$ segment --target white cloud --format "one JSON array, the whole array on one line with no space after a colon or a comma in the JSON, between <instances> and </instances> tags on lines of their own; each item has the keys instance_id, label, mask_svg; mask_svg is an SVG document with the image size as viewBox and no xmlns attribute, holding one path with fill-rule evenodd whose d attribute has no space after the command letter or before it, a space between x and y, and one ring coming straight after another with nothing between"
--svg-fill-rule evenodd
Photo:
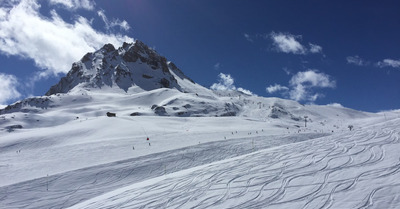
<instances>
[{"instance_id":1,"label":"white cloud","mask_svg":"<svg viewBox=\"0 0 400 209\"><path fill-rule=\"evenodd\" d=\"M278 84L273 84L275 85L270 85L270 86L266 88L266 91L271 94L276 92L287 91L289 90L289 88L285 86L282 86Z\"/></svg>"},{"instance_id":2,"label":"white cloud","mask_svg":"<svg viewBox=\"0 0 400 209\"><path fill-rule=\"evenodd\" d=\"M80 8L88 10L93 10L95 6L95 4L93 1L89 0L49 0L49 3L55 5L61 5L68 9L73 10L80 9Z\"/></svg>"},{"instance_id":3,"label":"white cloud","mask_svg":"<svg viewBox=\"0 0 400 209\"><path fill-rule=\"evenodd\" d=\"M240 86L238 89L237 87L237 91L241 92L248 95L256 95L254 93L249 90L241 88Z\"/></svg>"},{"instance_id":4,"label":"white cloud","mask_svg":"<svg viewBox=\"0 0 400 209\"><path fill-rule=\"evenodd\" d=\"M291 75L292 73L288 68L284 67L283 70L287 75Z\"/></svg>"},{"instance_id":5,"label":"white cloud","mask_svg":"<svg viewBox=\"0 0 400 209\"><path fill-rule=\"evenodd\" d=\"M311 53L315 54L318 53L323 54L322 50L322 46L316 45L318 44L308 43L309 47L304 46L301 42L302 36L300 35L293 35L289 33L279 33L271 32L270 34L265 37L269 37L272 40L276 50L279 52L288 53L298 54L305 55Z\"/></svg>"},{"instance_id":6,"label":"white cloud","mask_svg":"<svg viewBox=\"0 0 400 209\"><path fill-rule=\"evenodd\" d=\"M290 81L289 80L290 85L295 86L300 84L303 85L308 85L312 87L320 87L325 88L327 87L332 88L336 87L336 82L331 80L329 76L323 73L320 73L316 71L312 70L307 70L309 71L299 72L292 77Z\"/></svg>"},{"instance_id":7,"label":"white cloud","mask_svg":"<svg viewBox=\"0 0 400 209\"><path fill-rule=\"evenodd\" d=\"M330 103L332 104L327 104L327 106L335 107L339 107L343 108L344 106L339 103Z\"/></svg>"},{"instance_id":8,"label":"white cloud","mask_svg":"<svg viewBox=\"0 0 400 209\"><path fill-rule=\"evenodd\" d=\"M121 45L124 41L129 42L133 42L132 38L119 34L107 33L103 33L93 28L89 21L85 18L81 16L77 16L73 23L67 23L59 16L55 10L51 10L51 18L45 17L38 12L41 6L36 0L15 0L9 5L0 7L0 52L6 55L12 55L34 60L35 64L44 70L40 72L40 77L45 77L62 73L67 73L70 69L72 63L79 60L85 53L93 51L100 48L106 43L110 43L117 46ZM90 8L90 1L71 1L65 1L64 4L79 5L83 7ZM52 1L55 3L62 1Z\"/></svg>"},{"instance_id":9,"label":"white cloud","mask_svg":"<svg viewBox=\"0 0 400 209\"><path fill-rule=\"evenodd\" d=\"M219 81L218 83L214 83L210 88L214 90L223 91L230 90L234 90L237 88L233 85L234 83L234 79L228 74L220 73L219 76Z\"/></svg>"},{"instance_id":10,"label":"white cloud","mask_svg":"<svg viewBox=\"0 0 400 209\"><path fill-rule=\"evenodd\" d=\"M0 105L5 105L10 100L12 100L20 98L21 96L20 92L16 89L19 85L19 83L16 77L12 75L0 73Z\"/></svg>"},{"instance_id":11,"label":"white cloud","mask_svg":"<svg viewBox=\"0 0 400 209\"><path fill-rule=\"evenodd\" d=\"M370 64L368 63L370 62L366 61L357 55L353 56L349 56L346 58L347 62L347 63L352 64L359 66L366 66Z\"/></svg>"},{"instance_id":12,"label":"white cloud","mask_svg":"<svg viewBox=\"0 0 400 209\"><path fill-rule=\"evenodd\" d=\"M122 21L118 19L114 19L113 21L109 21L103 10L99 10L97 14L100 16L105 24L106 29L109 30L112 28L116 27L120 27L122 29L126 31L128 31L130 28L129 24L124 20Z\"/></svg>"},{"instance_id":13,"label":"white cloud","mask_svg":"<svg viewBox=\"0 0 400 209\"><path fill-rule=\"evenodd\" d=\"M357 55L353 56L349 56L346 58L347 62L347 63L352 64L359 66L368 66L373 65L371 66L383 68L385 67L400 68L400 58L399 60L389 59L385 59L381 61L377 62L373 64L372 65L370 61L367 61L363 59Z\"/></svg>"},{"instance_id":14,"label":"white cloud","mask_svg":"<svg viewBox=\"0 0 400 209\"><path fill-rule=\"evenodd\" d=\"M326 74L318 72L314 70L306 70L308 71L299 72L292 76L289 82L289 87L279 85L279 84L272 85L266 88L267 93L271 93L280 92L284 96L296 101L300 101L313 102L320 98L324 97L324 94L320 93L315 93L316 89L327 88L336 88L336 82L330 78L330 76Z\"/></svg>"},{"instance_id":15,"label":"white cloud","mask_svg":"<svg viewBox=\"0 0 400 209\"><path fill-rule=\"evenodd\" d=\"M346 58L347 62L347 63L352 64L359 66L371 66L383 68L385 67L400 68L400 58L399 60L389 59L385 59L381 61L377 62L373 64L372 65L370 61L367 61L363 59L357 55L353 56L349 56Z\"/></svg>"},{"instance_id":16,"label":"white cloud","mask_svg":"<svg viewBox=\"0 0 400 209\"><path fill-rule=\"evenodd\" d=\"M301 36L297 36L297 37L291 34L278 33L272 32L270 36L276 48L279 52L289 53L298 54L306 54L306 48L296 39L301 38Z\"/></svg>"},{"instance_id":17,"label":"white cloud","mask_svg":"<svg viewBox=\"0 0 400 209\"><path fill-rule=\"evenodd\" d=\"M292 88L289 93L290 98L297 101L308 101L315 102L318 98L323 97L323 94L317 93L312 93L315 88L336 88L336 82L331 79L329 75L312 70L307 70L309 71L299 72L293 76L289 82L289 84Z\"/></svg>"},{"instance_id":18,"label":"white cloud","mask_svg":"<svg viewBox=\"0 0 400 209\"><path fill-rule=\"evenodd\" d=\"M252 42L253 42L253 40L250 36L249 34L244 33L244 37L245 37L247 41Z\"/></svg>"},{"instance_id":19,"label":"white cloud","mask_svg":"<svg viewBox=\"0 0 400 209\"><path fill-rule=\"evenodd\" d=\"M382 61L377 63L377 66L383 68L383 67L387 67L400 68L400 60L386 59L385 59Z\"/></svg>"},{"instance_id":20,"label":"white cloud","mask_svg":"<svg viewBox=\"0 0 400 209\"><path fill-rule=\"evenodd\" d=\"M322 53L322 47L318 45L310 43L309 44L310 48L310 52L313 53Z\"/></svg>"},{"instance_id":21,"label":"white cloud","mask_svg":"<svg viewBox=\"0 0 400 209\"><path fill-rule=\"evenodd\" d=\"M246 94L250 95L254 95L252 92L246 89L240 87L238 88L235 87L234 83L234 79L228 74L220 73L219 76L219 82L217 83L212 84L212 86L210 87L212 90L221 91L226 91L230 90L239 91Z\"/></svg>"},{"instance_id":22,"label":"white cloud","mask_svg":"<svg viewBox=\"0 0 400 209\"><path fill-rule=\"evenodd\" d=\"M221 64L219 62L217 63L213 66L215 70L219 70L221 68Z\"/></svg>"}]
</instances>

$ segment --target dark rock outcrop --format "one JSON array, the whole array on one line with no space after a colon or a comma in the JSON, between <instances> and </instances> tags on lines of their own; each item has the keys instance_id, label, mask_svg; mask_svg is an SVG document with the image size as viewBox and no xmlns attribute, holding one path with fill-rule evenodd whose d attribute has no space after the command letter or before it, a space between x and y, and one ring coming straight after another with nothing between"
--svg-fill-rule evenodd
<instances>
[{"instance_id":1,"label":"dark rock outcrop","mask_svg":"<svg viewBox=\"0 0 400 209\"><path fill-rule=\"evenodd\" d=\"M92 53L88 53L79 61L73 64L70 70L65 77L61 78L58 84L52 86L46 94L47 96L59 93L66 93L78 85L80 85L85 88L100 88L103 86L117 86L125 91L133 86L137 86L145 90L152 90L158 88L174 88L180 91L184 92L174 75L183 80L188 80L194 84L194 82L183 74L174 64L140 41L136 39L135 43L123 43L122 47L117 49L111 44L106 44L99 50Z\"/></svg>"},{"instance_id":2,"label":"dark rock outcrop","mask_svg":"<svg viewBox=\"0 0 400 209\"><path fill-rule=\"evenodd\" d=\"M116 113L108 112L105 114L109 117L116 117Z\"/></svg>"}]
</instances>

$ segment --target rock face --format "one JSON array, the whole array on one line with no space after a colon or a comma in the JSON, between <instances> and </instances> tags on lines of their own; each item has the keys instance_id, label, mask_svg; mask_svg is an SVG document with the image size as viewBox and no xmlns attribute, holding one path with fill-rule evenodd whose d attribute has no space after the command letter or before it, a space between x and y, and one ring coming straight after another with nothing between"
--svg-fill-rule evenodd
<instances>
[{"instance_id":1,"label":"rock face","mask_svg":"<svg viewBox=\"0 0 400 209\"><path fill-rule=\"evenodd\" d=\"M9 132L12 132L16 129L21 129L24 127L21 125L11 125L4 128Z\"/></svg>"},{"instance_id":2,"label":"rock face","mask_svg":"<svg viewBox=\"0 0 400 209\"><path fill-rule=\"evenodd\" d=\"M40 110L38 109L46 109L51 106L52 101L47 97L35 97L33 98L28 98L21 101L19 101L11 105L9 105L3 109L0 109L0 115L2 114L14 112L19 112L17 111L24 112L36 112ZM34 107L32 108L26 109L25 107Z\"/></svg>"},{"instance_id":3,"label":"rock face","mask_svg":"<svg viewBox=\"0 0 400 209\"><path fill-rule=\"evenodd\" d=\"M117 49L111 44L106 44L99 50L93 53L87 53L80 61L73 63L72 67L68 74L60 80L58 84L52 86L46 94L47 96L59 93L66 93L75 87L79 85L84 88L101 88L104 86L117 87L126 91L131 87L135 86L147 91L159 88L174 88L182 92L187 90L181 86L184 86L188 87L188 83L196 84L191 79L186 76L171 62L143 43L137 40L136 42L131 44L125 43L121 47ZM184 82L187 84L183 85L179 82Z\"/></svg>"},{"instance_id":4,"label":"rock face","mask_svg":"<svg viewBox=\"0 0 400 209\"><path fill-rule=\"evenodd\" d=\"M296 116L287 110L286 109L283 105L281 105L278 103L274 103L274 104L271 108L271 113L267 116L274 119L283 118L289 118L295 121L300 121L302 118L298 116Z\"/></svg>"}]
</instances>

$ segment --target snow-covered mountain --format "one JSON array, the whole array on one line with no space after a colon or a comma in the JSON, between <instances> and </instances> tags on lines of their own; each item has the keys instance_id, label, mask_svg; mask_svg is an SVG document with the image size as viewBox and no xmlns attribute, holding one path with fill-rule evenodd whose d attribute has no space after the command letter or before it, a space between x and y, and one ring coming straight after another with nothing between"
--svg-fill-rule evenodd
<instances>
[{"instance_id":1,"label":"snow-covered mountain","mask_svg":"<svg viewBox=\"0 0 400 209\"><path fill-rule=\"evenodd\" d=\"M115 49L112 44L106 44L99 50L93 53L87 53L80 61L73 63L72 67L68 74L57 84L51 87L46 94L47 96L59 93L67 93L78 86L81 88L101 88L106 86L111 87L116 87L127 92L132 88L136 90L148 91L160 88L173 88L183 92L190 92L200 87L178 69L174 63L170 62L164 57L159 55L155 50L151 49L139 40L134 43L124 43L122 47Z\"/></svg>"},{"instance_id":2,"label":"snow-covered mountain","mask_svg":"<svg viewBox=\"0 0 400 209\"><path fill-rule=\"evenodd\" d=\"M400 192L399 179L400 113L395 111L382 113L368 113L337 106L303 105L291 100L253 96L234 91L213 91L194 82L173 64L139 41L116 49L109 43L96 52L86 54L81 60L73 64L71 71L43 96L28 98L8 106L0 111L0 208L215 208L367 208L375 203L377 208L399 208L398 192ZM106 117L107 112L115 113L117 117Z\"/></svg>"},{"instance_id":3,"label":"snow-covered mountain","mask_svg":"<svg viewBox=\"0 0 400 209\"><path fill-rule=\"evenodd\" d=\"M56 108L67 108L71 113L75 107L79 108L74 112L85 113L93 112L94 104L100 103L106 106L117 104L115 108L110 108L106 111L118 111L126 106L131 109L129 114L144 115L180 116L224 116L235 115L241 110L231 102L222 102L214 92L196 83L188 77L174 64L138 40L131 44L125 43L117 49L111 44L107 44L99 50L93 53L87 53L80 61L73 63L72 68L66 76L61 78L60 82L50 88L44 96L25 99L0 110L0 114L24 112L25 113L40 113L52 111ZM100 109L101 116L104 114L104 109ZM92 111L82 111L83 107ZM98 111L90 116L100 114ZM136 110L140 105L142 110ZM122 103L116 102L122 99Z\"/></svg>"},{"instance_id":4,"label":"snow-covered mountain","mask_svg":"<svg viewBox=\"0 0 400 209\"><path fill-rule=\"evenodd\" d=\"M33 127L44 127L48 125L61 124L69 121L74 118L82 118L104 116L106 112L114 112L121 116L167 116L190 117L239 116L255 118L260 120L279 119L288 119L291 125L301 123L307 115L309 121L322 121L327 118L338 117L346 118L367 116L369 114L339 107L334 107L309 105L305 106L293 101L276 98L267 98L248 95L235 91L215 92L198 84L189 78L174 64L138 40L131 44L125 43L117 49L112 44L107 44L96 52L86 54L80 61L73 63L72 67L68 74L55 85L51 87L45 96L28 98L8 106L0 112L3 117L7 118L6 114L25 114L21 120L4 120L0 124L0 128L7 129L14 126ZM65 114L59 114L55 117L45 117L45 115L60 111ZM316 110L321 108L325 111Z\"/></svg>"}]
</instances>

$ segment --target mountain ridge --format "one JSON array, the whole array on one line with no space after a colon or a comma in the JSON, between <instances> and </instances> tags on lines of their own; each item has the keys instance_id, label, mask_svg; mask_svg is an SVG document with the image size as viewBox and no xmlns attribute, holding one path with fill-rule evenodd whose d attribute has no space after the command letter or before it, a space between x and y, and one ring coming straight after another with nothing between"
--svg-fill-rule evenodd
<instances>
[{"instance_id":1,"label":"mountain ridge","mask_svg":"<svg viewBox=\"0 0 400 209\"><path fill-rule=\"evenodd\" d=\"M183 88L178 81L177 76L182 82L187 81L193 84L197 84L193 80L188 77L174 64L137 39L134 43L128 43L124 42L122 46L117 49L111 44L106 44L100 49L94 52L88 53L82 57L80 61L73 63L70 71L55 85L50 88L45 95L47 96L59 93L66 93L70 91L75 87L81 84L82 88L101 88L105 86L111 87L116 86L126 92L132 87L136 86L146 91L153 90L157 88L175 88L181 91L188 91L190 88Z\"/></svg>"}]
</instances>

